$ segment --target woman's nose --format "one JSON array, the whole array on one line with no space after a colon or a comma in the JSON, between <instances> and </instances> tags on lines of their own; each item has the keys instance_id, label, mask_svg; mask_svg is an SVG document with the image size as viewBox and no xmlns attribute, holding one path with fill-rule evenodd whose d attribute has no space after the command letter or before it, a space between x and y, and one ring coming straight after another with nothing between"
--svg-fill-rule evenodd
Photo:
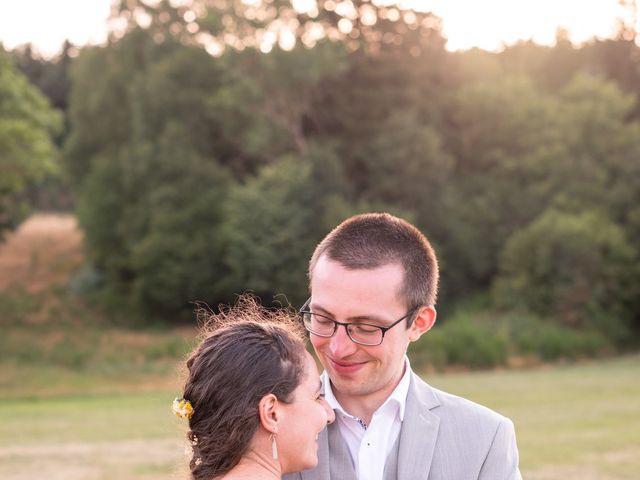
<instances>
[{"instance_id":1,"label":"woman's nose","mask_svg":"<svg viewBox=\"0 0 640 480\"><path fill-rule=\"evenodd\" d=\"M322 404L325 409L327 417L327 424L329 424L333 423L335 419L335 415L334 410L330 407L326 401L326 400L322 399Z\"/></svg>"}]
</instances>

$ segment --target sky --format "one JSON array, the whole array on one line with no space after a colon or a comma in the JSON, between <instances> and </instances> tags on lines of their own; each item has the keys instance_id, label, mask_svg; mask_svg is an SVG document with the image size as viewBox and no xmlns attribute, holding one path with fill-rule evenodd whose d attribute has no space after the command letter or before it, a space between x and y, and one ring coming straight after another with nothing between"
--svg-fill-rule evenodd
<instances>
[{"instance_id":1,"label":"sky","mask_svg":"<svg viewBox=\"0 0 640 480\"><path fill-rule=\"evenodd\" d=\"M467 49L473 47L495 50L506 44L511 44L521 39L530 39L542 44L552 44L558 27L567 28L572 42L580 43L594 36L610 37L615 30L616 18L620 11L617 0L402 0L402 4L421 10L430 10L443 19L444 36L448 38L447 49L452 50ZM106 38L106 22L110 9L110 0L0 0L0 40L8 50L28 42L33 43L44 56L52 56L58 51L66 38L78 45L102 43Z\"/></svg>"}]
</instances>

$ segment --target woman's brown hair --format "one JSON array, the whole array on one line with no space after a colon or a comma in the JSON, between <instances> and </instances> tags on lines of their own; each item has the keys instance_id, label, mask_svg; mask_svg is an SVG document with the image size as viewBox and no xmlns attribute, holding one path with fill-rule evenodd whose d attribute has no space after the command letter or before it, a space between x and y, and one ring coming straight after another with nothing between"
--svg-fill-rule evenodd
<instances>
[{"instance_id":1,"label":"woman's brown hair","mask_svg":"<svg viewBox=\"0 0 640 480\"><path fill-rule=\"evenodd\" d=\"M270 392L284 403L292 402L292 393L304 378L304 334L295 315L285 310L269 310L259 305L252 297L243 296L235 307L227 308L218 314L209 314L204 330L204 339L187 360L188 376L184 389L184 398L190 401L195 411L189 422L190 431L186 434L193 447L193 457L189 463L193 480L209 480L224 475L235 466L246 452L260 422L258 408L260 400Z\"/></svg>"}]
</instances>

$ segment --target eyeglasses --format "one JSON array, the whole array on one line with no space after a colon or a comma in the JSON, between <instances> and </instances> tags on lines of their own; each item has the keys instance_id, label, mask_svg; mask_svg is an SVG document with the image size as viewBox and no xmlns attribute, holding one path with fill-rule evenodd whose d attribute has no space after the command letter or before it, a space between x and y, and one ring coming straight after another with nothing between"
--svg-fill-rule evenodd
<instances>
[{"instance_id":1,"label":"eyeglasses","mask_svg":"<svg viewBox=\"0 0 640 480\"><path fill-rule=\"evenodd\" d=\"M326 316L312 312L308 309L311 299L310 297L300 309L299 313L302 317L305 328L311 333L319 337L328 338L333 336L337 330L338 326L344 326L348 336L354 343L367 346L376 346L381 344L387 331L412 315L419 307L417 306L413 308L402 317L391 324L385 327L363 323L346 323L338 322Z\"/></svg>"}]
</instances>

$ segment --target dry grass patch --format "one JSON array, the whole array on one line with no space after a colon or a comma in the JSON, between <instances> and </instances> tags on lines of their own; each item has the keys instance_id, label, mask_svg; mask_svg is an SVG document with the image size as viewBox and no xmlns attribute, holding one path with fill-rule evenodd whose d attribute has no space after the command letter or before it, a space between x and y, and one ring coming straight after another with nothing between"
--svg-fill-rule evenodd
<instances>
[{"instance_id":1,"label":"dry grass patch","mask_svg":"<svg viewBox=\"0 0 640 480\"><path fill-rule=\"evenodd\" d=\"M69 272L79 268L83 261L82 250L83 234L78 228L76 218L70 215L54 214L35 214L20 225L18 229L8 235L4 243L0 245L0 291L13 286L18 286L33 294L47 291L53 285L64 283L68 280Z\"/></svg>"}]
</instances>

